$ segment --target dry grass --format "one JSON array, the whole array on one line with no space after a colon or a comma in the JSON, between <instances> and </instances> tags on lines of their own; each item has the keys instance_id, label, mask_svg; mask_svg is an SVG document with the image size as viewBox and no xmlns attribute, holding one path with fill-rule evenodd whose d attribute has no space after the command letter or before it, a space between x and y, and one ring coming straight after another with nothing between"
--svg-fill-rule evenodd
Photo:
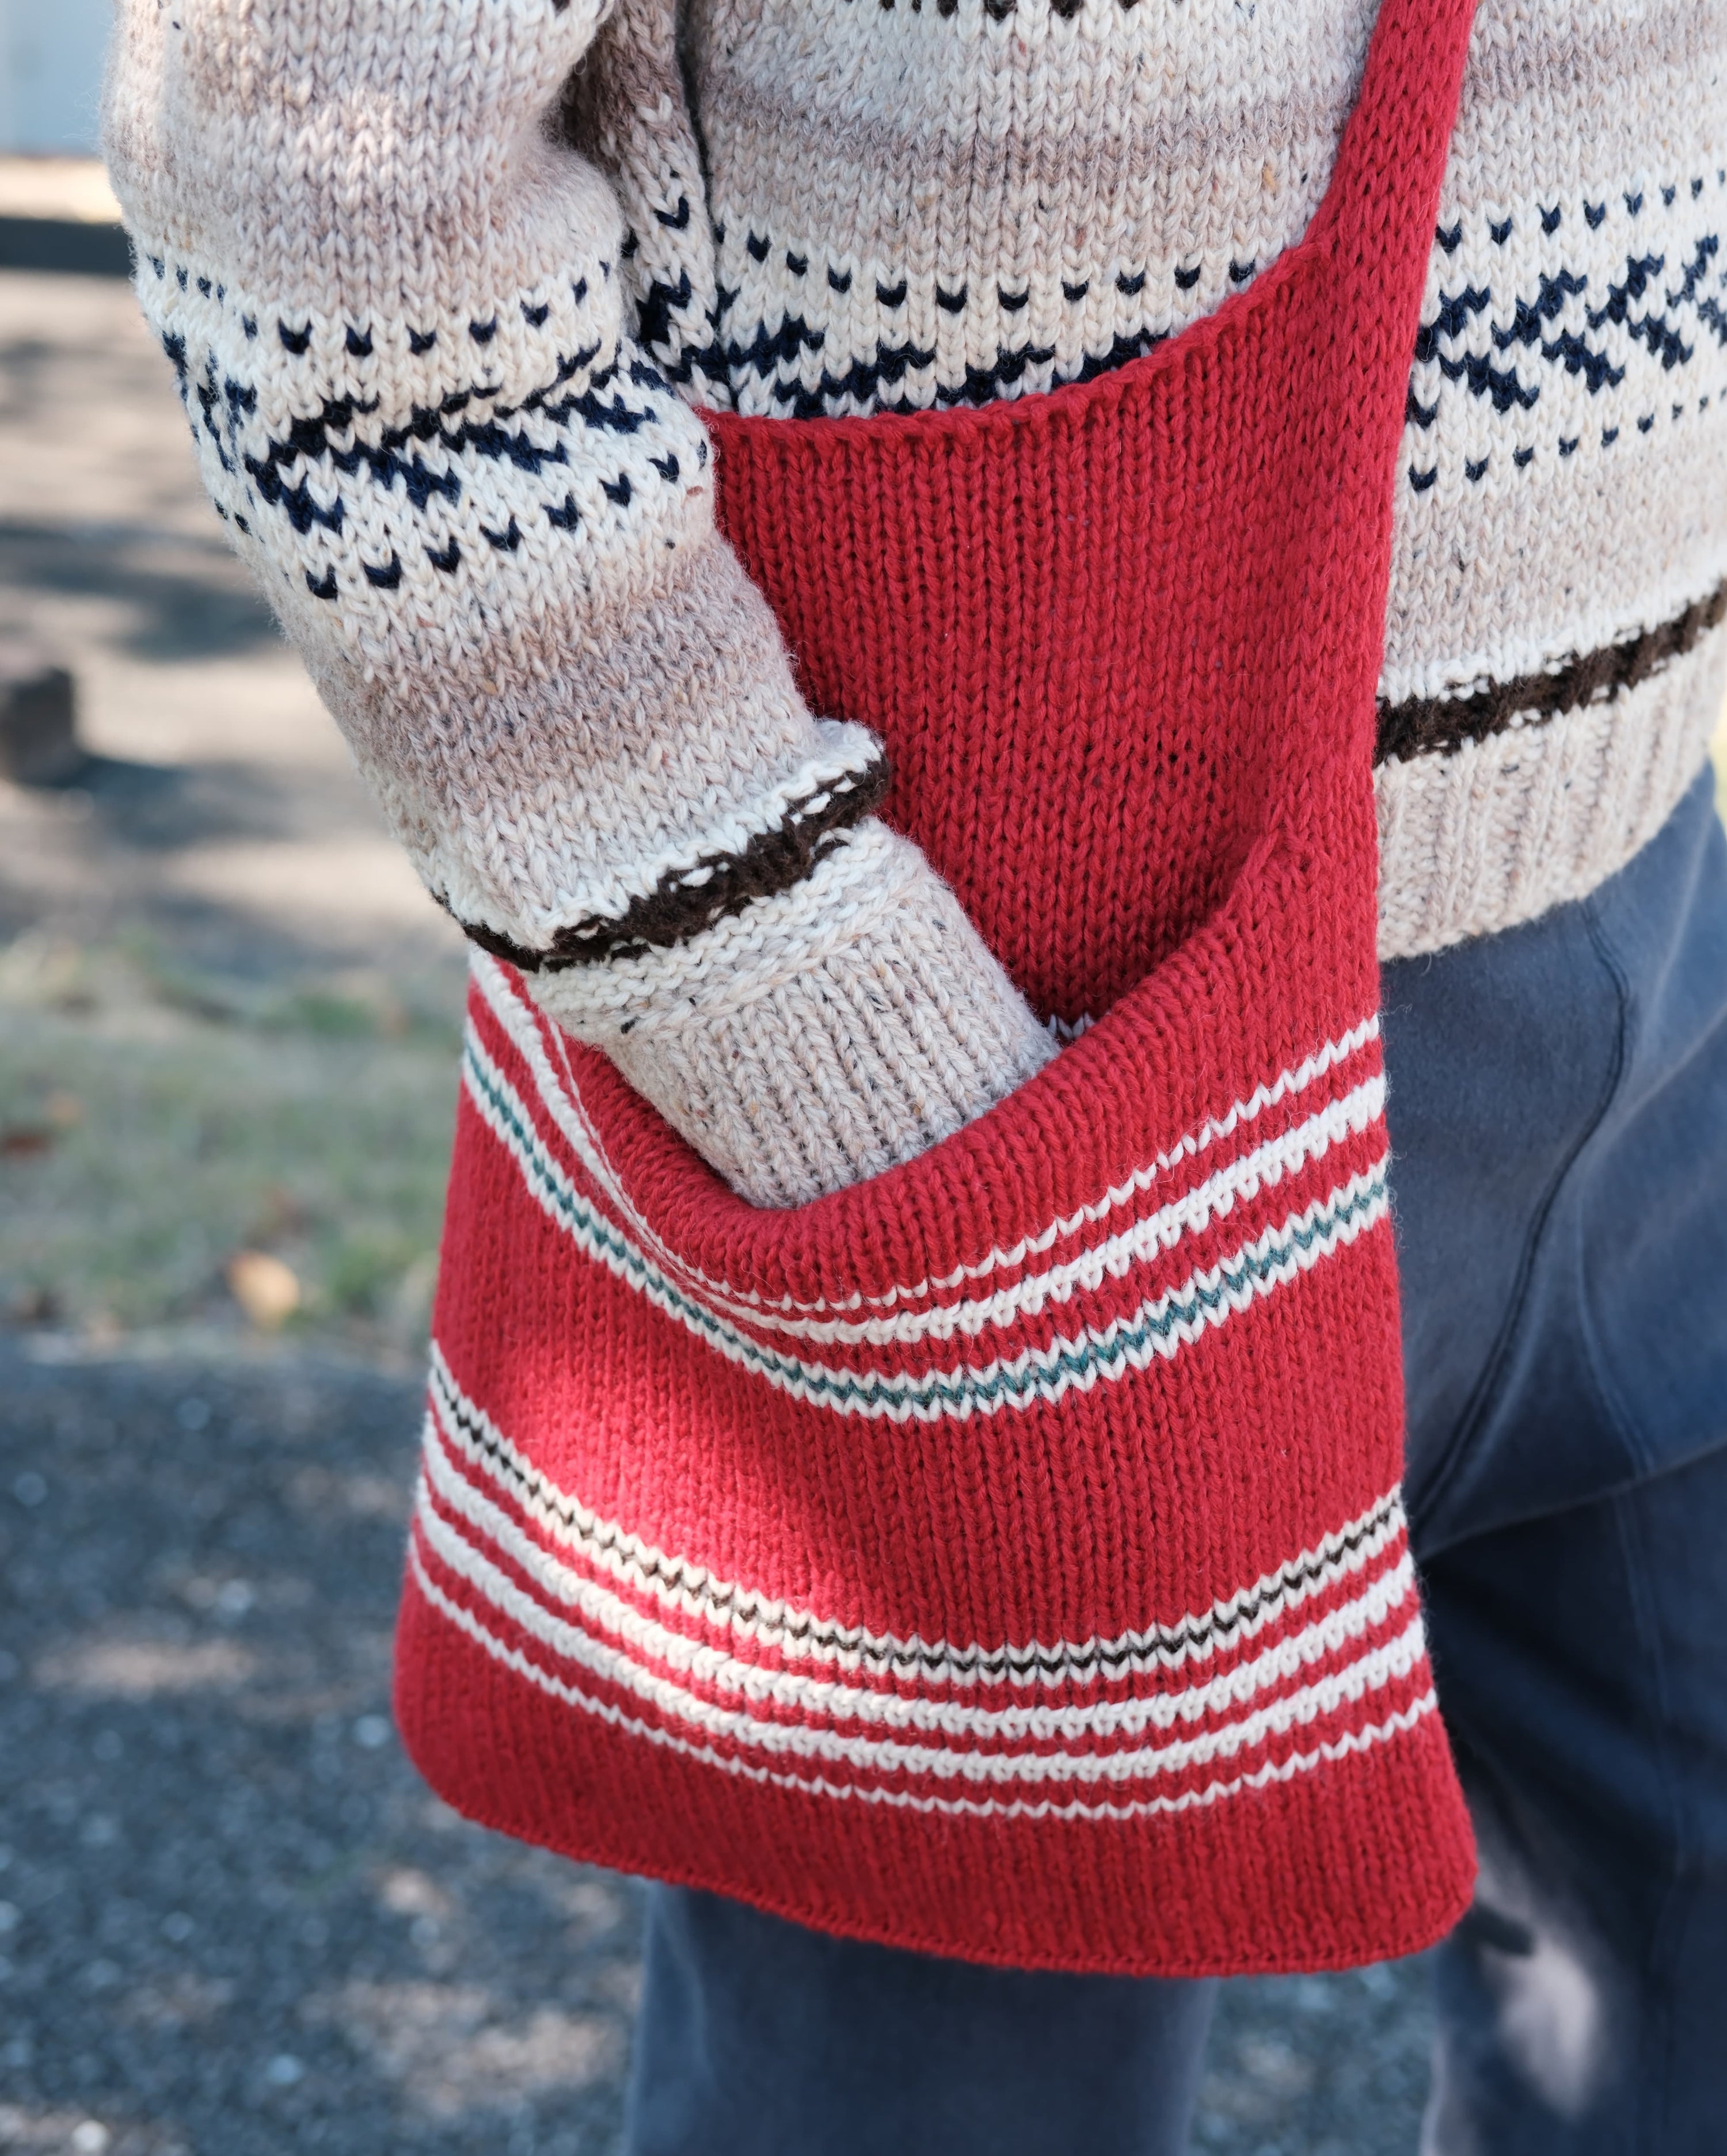
<instances>
[{"instance_id":1,"label":"dry grass","mask_svg":"<svg viewBox=\"0 0 1727 2156\"><path fill-rule=\"evenodd\" d=\"M148 950L90 950L25 936L0 955L0 1312L39 1334L106 1347L129 1335L182 1348L229 1344L276 1327L268 1307L249 1324L239 1252L262 1253L290 1268L299 1287L298 1306L280 1318L283 1341L347 1348L392 1361L416 1353L430 1298L455 1086L454 1013L409 1009L363 976L246 997L172 970Z\"/></svg>"}]
</instances>

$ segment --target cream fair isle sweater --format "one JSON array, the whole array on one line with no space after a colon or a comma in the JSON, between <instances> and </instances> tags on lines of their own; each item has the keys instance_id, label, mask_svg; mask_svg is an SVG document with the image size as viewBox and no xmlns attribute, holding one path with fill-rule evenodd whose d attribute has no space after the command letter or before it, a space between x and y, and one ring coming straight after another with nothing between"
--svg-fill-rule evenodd
<instances>
[{"instance_id":1,"label":"cream fair isle sweater","mask_svg":"<svg viewBox=\"0 0 1727 2156\"><path fill-rule=\"evenodd\" d=\"M1372 28L1371 0L121 0L106 104L109 163L137 247L139 295L177 375L208 487L432 892L481 944L519 963L558 1023L601 1048L736 1188L760 1204L797 1204L912 1156L1021 1084L1055 1049L931 868L873 815L884 777L871 737L804 708L770 613L714 531L703 404L798 420L1032 396L1130 361L1217 305L1298 239L1322 198ZM1727 5L1482 0L1417 336L1399 473L1378 765L1384 956L1434 951L1584 895L1653 835L1702 763L1727 664Z\"/></svg>"}]
</instances>

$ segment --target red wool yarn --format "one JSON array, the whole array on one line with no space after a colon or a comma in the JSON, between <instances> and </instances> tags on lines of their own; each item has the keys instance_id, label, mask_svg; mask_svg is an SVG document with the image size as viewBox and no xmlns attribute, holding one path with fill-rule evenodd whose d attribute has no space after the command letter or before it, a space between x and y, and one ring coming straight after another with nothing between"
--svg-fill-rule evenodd
<instances>
[{"instance_id":1,"label":"red wool yarn","mask_svg":"<svg viewBox=\"0 0 1727 2156\"><path fill-rule=\"evenodd\" d=\"M431 1784L470 1815L586 1859L714 1889L831 1932L1012 1965L1173 1974L1341 1966L1420 1948L1453 1924L1470 1897L1473 1844L1432 1691L1401 1502L1402 1393L1378 1030L1372 757L1396 446L1433 218L1469 28L1469 0L1385 0L1326 202L1305 239L1215 315L1127 368L1049 396L960 413L800 423L714 418L722 523L779 614L814 707L876 729L896 773L885 814L924 848L1033 1004L1078 1037L1031 1084L919 1159L793 1213L757 1212L729 1192L603 1060L540 1018L506 966L478 964L437 1312L431 1409L398 1642L398 1717Z\"/></svg>"}]
</instances>

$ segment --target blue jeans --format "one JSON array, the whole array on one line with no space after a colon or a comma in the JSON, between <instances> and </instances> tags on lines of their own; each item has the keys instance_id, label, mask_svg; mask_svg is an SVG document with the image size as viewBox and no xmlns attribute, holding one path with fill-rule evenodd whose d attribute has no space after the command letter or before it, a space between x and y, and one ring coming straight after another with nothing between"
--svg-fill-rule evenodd
<instances>
[{"instance_id":1,"label":"blue jeans","mask_svg":"<svg viewBox=\"0 0 1727 2156\"><path fill-rule=\"evenodd\" d=\"M1719 2156L1727 2133L1727 855L1706 775L1651 846L1589 899L1509 933L1385 969L1384 1002L1409 1400L1408 1496L1441 1700L1478 1832L1483 1869L1475 1906L1437 1957L1439 2022L1428 2156ZM1210 1984L1000 1971L827 1938L715 1897L653 1888L626 2144L632 2156L1174 2156L1184 2147L1215 1992Z\"/></svg>"}]
</instances>

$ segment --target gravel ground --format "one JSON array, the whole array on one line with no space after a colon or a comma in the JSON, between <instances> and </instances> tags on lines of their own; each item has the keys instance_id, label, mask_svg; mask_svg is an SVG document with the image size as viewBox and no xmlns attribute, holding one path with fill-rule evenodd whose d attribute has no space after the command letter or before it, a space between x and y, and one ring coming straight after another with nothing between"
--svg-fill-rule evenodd
<instances>
[{"instance_id":1,"label":"gravel ground","mask_svg":"<svg viewBox=\"0 0 1727 2156\"><path fill-rule=\"evenodd\" d=\"M636 1975L636 1902L630 1887L470 1828L429 1794L398 1750L388 1717L389 1640L418 1399L403 1383L327 1366L221 1371L115 1362L59 1368L0 1362L0 1567L5 1571L0 1730L1 1927L0 2146L92 2156L270 2156L285 2150L568 2156L613 2145Z\"/></svg>"},{"instance_id":2,"label":"gravel ground","mask_svg":"<svg viewBox=\"0 0 1727 2156\"><path fill-rule=\"evenodd\" d=\"M421 1785L396 1744L388 1717L388 1642L419 1403L413 1384L296 1356L253 1366L34 1359L0 1346L0 2148L75 2156L373 2156L390 2148L425 2156L571 2156L614 2148L637 1968L637 1897L630 1883L516 1845L461 1822ZM1406 1964L1335 1978L1258 1981L1226 1988L1194 2147L1221 2156L1388 2156L1415 2148L1426 2076L1426 2015L1420 1972Z\"/></svg>"}]
</instances>

